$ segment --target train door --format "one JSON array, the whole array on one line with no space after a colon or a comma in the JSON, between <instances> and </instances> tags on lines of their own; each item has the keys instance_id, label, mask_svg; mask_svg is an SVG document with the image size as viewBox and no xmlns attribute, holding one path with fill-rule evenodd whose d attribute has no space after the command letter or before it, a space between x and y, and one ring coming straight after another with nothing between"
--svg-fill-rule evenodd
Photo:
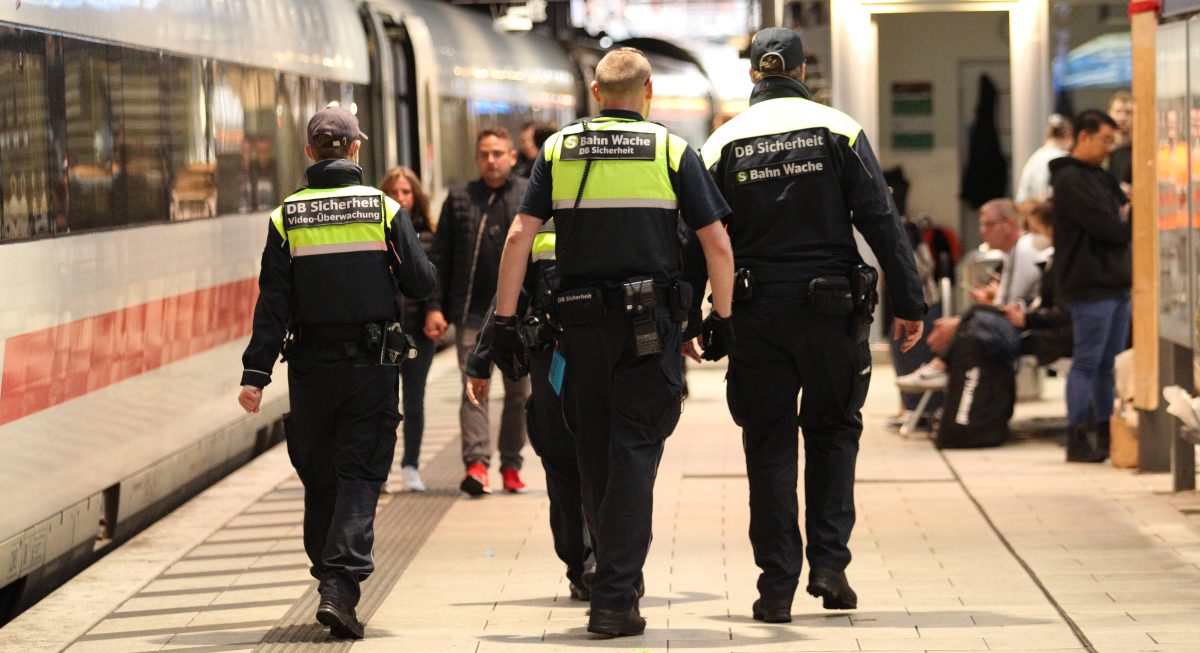
<instances>
[{"instance_id":1,"label":"train door","mask_svg":"<svg viewBox=\"0 0 1200 653\"><path fill-rule=\"evenodd\" d=\"M388 41L393 61L393 82L395 110L395 131L397 139L398 164L410 167L420 176L422 175L421 164L418 113L418 95L413 47L407 29L402 25L389 24L387 29Z\"/></svg>"}]
</instances>

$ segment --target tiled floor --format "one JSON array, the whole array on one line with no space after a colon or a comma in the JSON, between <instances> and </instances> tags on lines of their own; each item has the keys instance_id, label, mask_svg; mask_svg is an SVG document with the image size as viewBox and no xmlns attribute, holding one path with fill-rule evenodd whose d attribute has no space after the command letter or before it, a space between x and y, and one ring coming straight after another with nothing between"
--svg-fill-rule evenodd
<instances>
[{"instance_id":1,"label":"tiled floor","mask_svg":"<svg viewBox=\"0 0 1200 653\"><path fill-rule=\"evenodd\" d=\"M1063 650L1134 651L1200 651L1200 519L1180 509L1181 497L1169 493L1170 477L1062 462L1062 449L1051 440L1023 439L998 449L937 452L926 439L902 439L882 427L897 405L888 367L879 366L872 385L858 470L858 522L851 545L855 557L848 574L859 595L859 611L824 611L817 600L802 593L795 598L792 625L765 625L749 618L757 574L747 539L748 511L740 436L727 415L720 367L693 369L688 376L692 394L679 427L668 442L656 489L655 536L646 567L645 636L612 640L594 639L585 632L587 605L571 601L549 535L544 479L532 453L524 472L529 492L456 501L367 624L367 640L353 644L352 652L451 653L597 651L640 653L692 650L713 652ZM311 585L299 540L300 494L294 480L276 488L191 549L83 634L67 650L72 652L174 650L198 652L251 651ZM1040 402L1019 404L1018 419L1061 412L1061 384L1049 383ZM453 376L448 389L431 396L430 410L455 411ZM428 447L456 446L453 429L434 428Z\"/></svg>"}]
</instances>

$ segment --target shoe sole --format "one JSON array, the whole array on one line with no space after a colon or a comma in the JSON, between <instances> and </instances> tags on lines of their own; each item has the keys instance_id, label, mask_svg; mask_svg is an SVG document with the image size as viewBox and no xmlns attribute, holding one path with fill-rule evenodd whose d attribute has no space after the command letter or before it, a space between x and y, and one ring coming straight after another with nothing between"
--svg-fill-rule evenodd
<instances>
[{"instance_id":1,"label":"shoe sole","mask_svg":"<svg viewBox=\"0 0 1200 653\"><path fill-rule=\"evenodd\" d=\"M358 633L347 626L334 612L325 610L318 610L316 617L318 622L330 628L331 636L342 639L353 639L357 640L363 638L363 634Z\"/></svg>"},{"instance_id":2,"label":"shoe sole","mask_svg":"<svg viewBox=\"0 0 1200 653\"><path fill-rule=\"evenodd\" d=\"M852 603L841 599L829 588L819 586L809 585L806 589L807 593L815 597L823 599L823 609L838 610L857 609L857 602Z\"/></svg>"},{"instance_id":3,"label":"shoe sole","mask_svg":"<svg viewBox=\"0 0 1200 653\"><path fill-rule=\"evenodd\" d=\"M593 624L590 621L586 630L590 633L609 637L638 636L643 634L645 630L644 622L639 629L628 629L608 623Z\"/></svg>"},{"instance_id":4,"label":"shoe sole","mask_svg":"<svg viewBox=\"0 0 1200 653\"><path fill-rule=\"evenodd\" d=\"M482 496L490 493L490 489L484 486L482 482L472 477L466 477L460 485L460 489L464 492L472 496Z\"/></svg>"},{"instance_id":5,"label":"shoe sole","mask_svg":"<svg viewBox=\"0 0 1200 653\"><path fill-rule=\"evenodd\" d=\"M790 623L792 620L790 613L785 615L781 613L777 614L768 614L760 612L753 612L753 620L769 623Z\"/></svg>"}]
</instances>

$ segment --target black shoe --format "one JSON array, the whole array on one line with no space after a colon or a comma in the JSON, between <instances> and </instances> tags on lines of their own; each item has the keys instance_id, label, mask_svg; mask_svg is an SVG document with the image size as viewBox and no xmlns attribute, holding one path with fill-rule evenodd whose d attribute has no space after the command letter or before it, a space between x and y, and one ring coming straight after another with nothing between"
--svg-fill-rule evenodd
<instances>
[{"instance_id":1,"label":"black shoe","mask_svg":"<svg viewBox=\"0 0 1200 653\"><path fill-rule=\"evenodd\" d=\"M646 622L640 615L636 605L626 610L608 610L595 608L591 608L587 630L591 633L614 637L640 635L644 633Z\"/></svg>"},{"instance_id":2,"label":"black shoe","mask_svg":"<svg viewBox=\"0 0 1200 653\"><path fill-rule=\"evenodd\" d=\"M1066 461L1071 462L1096 463L1103 462L1107 457L1107 449L1101 451L1098 439L1098 434L1084 425L1072 426L1068 428L1066 447ZM1107 435L1107 424L1104 433Z\"/></svg>"},{"instance_id":3,"label":"black shoe","mask_svg":"<svg viewBox=\"0 0 1200 653\"><path fill-rule=\"evenodd\" d=\"M811 596L823 598L823 608L836 610L857 609L857 595L849 585L844 572L826 569L814 568L810 573L809 583L806 590Z\"/></svg>"},{"instance_id":4,"label":"black shoe","mask_svg":"<svg viewBox=\"0 0 1200 653\"><path fill-rule=\"evenodd\" d=\"M752 615L755 620L770 623L790 623L792 619L790 612L790 602L786 603L773 601L768 601L761 598L754 601L752 608Z\"/></svg>"},{"instance_id":5,"label":"black shoe","mask_svg":"<svg viewBox=\"0 0 1200 653\"><path fill-rule=\"evenodd\" d=\"M362 639L364 635L364 625L357 619L354 609L342 606L334 601L326 599L321 601L316 613L317 621L330 628L332 636L341 639Z\"/></svg>"},{"instance_id":6,"label":"black shoe","mask_svg":"<svg viewBox=\"0 0 1200 653\"><path fill-rule=\"evenodd\" d=\"M577 601L590 601L591 594L590 593L590 588L585 585L583 586L577 585L573 582L569 582L570 594L570 599Z\"/></svg>"}]
</instances>

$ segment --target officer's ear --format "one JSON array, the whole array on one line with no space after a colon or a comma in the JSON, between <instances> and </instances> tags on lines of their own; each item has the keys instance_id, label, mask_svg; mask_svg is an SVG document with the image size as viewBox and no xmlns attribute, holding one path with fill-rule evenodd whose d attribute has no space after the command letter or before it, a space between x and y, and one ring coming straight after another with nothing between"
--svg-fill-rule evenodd
<instances>
[{"instance_id":1,"label":"officer's ear","mask_svg":"<svg viewBox=\"0 0 1200 653\"><path fill-rule=\"evenodd\" d=\"M305 145L304 150L307 157L314 162L318 161L317 160L314 149L309 145Z\"/></svg>"},{"instance_id":2,"label":"officer's ear","mask_svg":"<svg viewBox=\"0 0 1200 653\"><path fill-rule=\"evenodd\" d=\"M803 83L806 77L806 62L802 62L800 69L799 81Z\"/></svg>"},{"instance_id":3,"label":"officer's ear","mask_svg":"<svg viewBox=\"0 0 1200 653\"><path fill-rule=\"evenodd\" d=\"M600 95L598 83L595 81L590 82L590 88L592 95L594 99L597 103L603 103Z\"/></svg>"},{"instance_id":4,"label":"officer's ear","mask_svg":"<svg viewBox=\"0 0 1200 653\"><path fill-rule=\"evenodd\" d=\"M356 140L351 141L347 151L347 159L353 162L357 163L359 154L361 147L361 141L356 139Z\"/></svg>"},{"instance_id":5,"label":"officer's ear","mask_svg":"<svg viewBox=\"0 0 1200 653\"><path fill-rule=\"evenodd\" d=\"M748 74L751 81L752 82L756 82L755 75L755 71L752 65L748 68Z\"/></svg>"}]
</instances>

